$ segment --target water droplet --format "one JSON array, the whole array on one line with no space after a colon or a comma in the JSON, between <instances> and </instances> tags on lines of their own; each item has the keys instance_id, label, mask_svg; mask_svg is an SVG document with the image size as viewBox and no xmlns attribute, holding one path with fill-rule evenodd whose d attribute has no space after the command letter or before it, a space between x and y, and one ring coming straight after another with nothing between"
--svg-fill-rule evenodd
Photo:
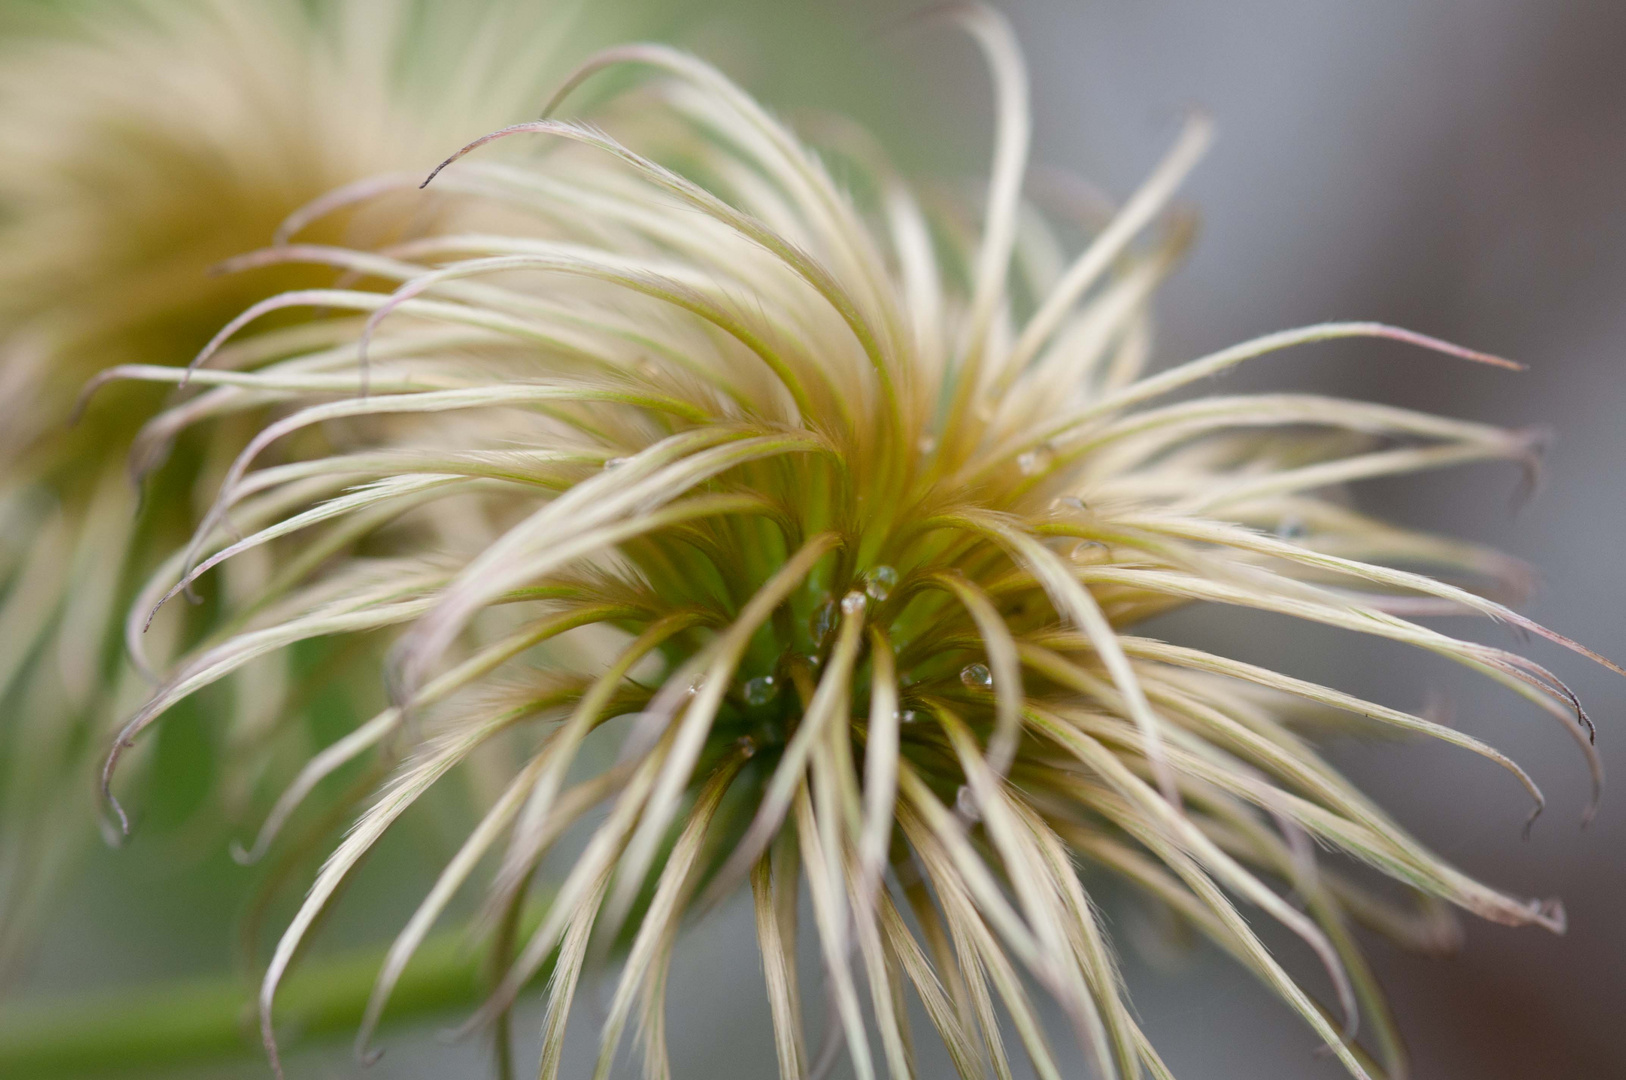
<instances>
[{"instance_id":1,"label":"water droplet","mask_svg":"<svg viewBox=\"0 0 1626 1080\"><path fill-rule=\"evenodd\" d=\"M745 684L743 690L743 695L747 704L753 707L759 707L769 704L778 695L778 687L775 677L770 674L749 679Z\"/></svg>"},{"instance_id":2,"label":"water droplet","mask_svg":"<svg viewBox=\"0 0 1626 1080\"><path fill-rule=\"evenodd\" d=\"M1017 455L1016 463L1019 470L1025 475L1031 476L1041 473L1049 467L1055 458L1054 450L1047 442Z\"/></svg>"},{"instance_id":3,"label":"water droplet","mask_svg":"<svg viewBox=\"0 0 1626 1080\"><path fill-rule=\"evenodd\" d=\"M653 379L657 378L661 372L661 368L652 361L645 359L638 365L641 372L646 378Z\"/></svg>"},{"instance_id":4,"label":"water droplet","mask_svg":"<svg viewBox=\"0 0 1626 1080\"><path fill-rule=\"evenodd\" d=\"M918 722L919 717L917 711L913 709L904 709L897 715L901 724L912 724Z\"/></svg>"},{"instance_id":5,"label":"water droplet","mask_svg":"<svg viewBox=\"0 0 1626 1080\"><path fill-rule=\"evenodd\" d=\"M1075 545L1070 553L1070 557L1077 560L1092 554L1110 558L1111 549L1104 543L1098 540L1086 539Z\"/></svg>"},{"instance_id":6,"label":"water droplet","mask_svg":"<svg viewBox=\"0 0 1626 1080\"><path fill-rule=\"evenodd\" d=\"M1295 540L1300 539L1307 535L1309 530L1302 520L1296 517L1288 517L1281 520L1277 526L1276 533L1279 538L1286 540Z\"/></svg>"},{"instance_id":7,"label":"water droplet","mask_svg":"<svg viewBox=\"0 0 1626 1080\"><path fill-rule=\"evenodd\" d=\"M750 735L745 735L736 740L736 746L742 756L748 759L754 756L757 748L756 741Z\"/></svg>"},{"instance_id":8,"label":"water droplet","mask_svg":"<svg viewBox=\"0 0 1626 1080\"><path fill-rule=\"evenodd\" d=\"M880 565L872 569L867 576L865 584L865 591L870 598L878 602L884 601L889 597L899 578L897 570L889 565Z\"/></svg>"},{"instance_id":9,"label":"water droplet","mask_svg":"<svg viewBox=\"0 0 1626 1080\"><path fill-rule=\"evenodd\" d=\"M622 456L624 457L613 457L606 459L603 465L604 470L608 470L620 467L626 464L631 458Z\"/></svg>"},{"instance_id":10,"label":"water droplet","mask_svg":"<svg viewBox=\"0 0 1626 1080\"><path fill-rule=\"evenodd\" d=\"M922 435L917 441L917 449L923 455L929 455L937 448L937 439L931 435Z\"/></svg>"},{"instance_id":11,"label":"water droplet","mask_svg":"<svg viewBox=\"0 0 1626 1080\"><path fill-rule=\"evenodd\" d=\"M837 612L835 602L827 600L816 609L811 621L811 632L814 644L821 647L829 637L835 626Z\"/></svg>"},{"instance_id":12,"label":"water droplet","mask_svg":"<svg viewBox=\"0 0 1626 1080\"><path fill-rule=\"evenodd\" d=\"M962 668L960 672L960 679L965 686L975 689L990 689L993 685L993 678L990 670L986 665L979 663L972 663Z\"/></svg>"},{"instance_id":13,"label":"water droplet","mask_svg":"<svg viewBox=\"0 0 1626 1080\"><path fill-rule=\"evenodd\" d=\"M864 592L853 591L846 594L841 600L840 607L843 614L854 615L861 613L867 605L867 600Z\"/></svg>"},{"instance_id":14,"label":"water droplet","mask_svg":"<svg viewBox=\"0 0 1626 1080\"><path fill-rule=\"evenodd\" d=\"M1051 510L1066 510L1083 511L1088 509L1087 505L1081 498L1074 496L1054 498L1049 505Z\"/></svg>"},{"instance_id":15,"label":"water droplet","mask_svg":"<svg viewBox=\"0 0 1626 1080\"><path fill-rule=\"evenodd\" d=\"M956 791L955 806L957 814L964 820L968 822L977 822L981 820L981 814L974 795L968 785L961 785Z\"/></svg>"}]
</instances>

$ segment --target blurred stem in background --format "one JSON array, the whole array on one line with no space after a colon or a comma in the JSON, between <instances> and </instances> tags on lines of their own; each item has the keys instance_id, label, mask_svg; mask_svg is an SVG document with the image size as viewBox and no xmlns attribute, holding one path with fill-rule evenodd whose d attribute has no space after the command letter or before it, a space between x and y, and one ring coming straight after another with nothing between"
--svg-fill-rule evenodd
<instances>
[{"instance_id":1,"label":"blurred stem in background","mask_svg":"<svg viewBox=\"0 0 1626 1080\"><path fill-rule=\"evenodd\" d=\"M205 976L78 996L19 1003L0 1008L0 1075L10 1080L51 1077L85 1077L164 1069L263 1053L256 1020L255 999L257 981L235 976ZM356 948L309 960L278 990L279 1041L290 1049L350 1035L360 1022L385 952L382 948ZM455 1013L475 1005L486 995L486 956L472 946L469 930L460 926L430 936L406 968L384 1017L389 1026ZM534 905L522 921L527 931L539 923L543 909ZM537 977L544 981L552 971L551 959Z\"/></svg>"}]
</instances>

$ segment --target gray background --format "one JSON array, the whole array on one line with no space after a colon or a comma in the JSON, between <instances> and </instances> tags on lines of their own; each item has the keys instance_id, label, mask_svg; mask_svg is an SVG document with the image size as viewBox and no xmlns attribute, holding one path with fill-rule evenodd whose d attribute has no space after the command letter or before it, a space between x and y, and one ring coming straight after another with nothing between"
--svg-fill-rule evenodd
<instances>
[{"instance_id":1,"label":"gray background","mask_svg":"<svg viewBox=\"0 0 1626 1080\"><path fill-rule=\"evenodd\" d=\"M1364 503L1407 521L1484 539L1532 561L1546 579L1529 612L1618 660L1626 653L1626 571L1621 564L1626 495L1626 4L1565 2L1205 3L1111 0L1074 5L1030 0L1009 6L1034 68L1039 153L1124 191L1158 151L1181 108L1196 103L1215 114L1222 138L1187 190L1208 226L1188 267L1163 297L1161 357L1173 361L1276 328L1332 318L1379 318L1525 361L1527 375L1489 374L1388 345L1333 346L1263 362L1237 384L1309 387L1515 425L1549 424L1557 431L1543 491L1517 518L1508 509L1516 478L1504 469L1472 469L1364 490ZM1335 746L1332 756L1421 836L1467 869L1520 893L1563 896L1571 919L1566 938L1469 922L1463 955L1442 963L1372 946L1423 1078L1626 1076L1626 810L1613 792L1590 830L1577 829L1585 772L1568 739L1520 703L1423 660L1261 620L1242 629L1228 613L1189 628L1209 642L1402 705L1420 705L1432 689L1450 694L1457 723L1514 754L1549 792L1550 809L1526 844L1519 841L1520 795L1489 770L1439 746ZM1308 1059L1286 1013L1216 958L1202 957L1186 982L1154 975L1141 980L1136 999L1169 1063L1185 1077L1337 1076L1333 1063ZM1600 725L1599 746L1618 769L1626 736L1626 685L1605 672L1537 648L1577 690Z\"/></svg>"}]
</instances>

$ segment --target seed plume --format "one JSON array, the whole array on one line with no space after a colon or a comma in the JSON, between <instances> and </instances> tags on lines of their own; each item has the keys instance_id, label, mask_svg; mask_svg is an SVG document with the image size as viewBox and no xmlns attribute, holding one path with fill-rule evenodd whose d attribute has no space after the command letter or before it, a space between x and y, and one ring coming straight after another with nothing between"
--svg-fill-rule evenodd
<instances>
[{"instance_id":1,"label":"seed plume","mask_svg":"<svg viewBox=\"0 0 1626 1080\"><path fill-rule=\"evenodd\" d=\"M816 148L699 59L657 44L612 48L567 79L541 118L480 137L432 171L425 196L485 200L503 226L445 228L378 246L324 243L306 232L379 194L365 183L326 199L232 269L322 266L339 280L266 299L232 322L191 364L120 372L186 388L137 446L244 416L267 417L229 465L194 534L149 581L132 613L132 647L153 610L235 560L262 556L275 571L230 604L226 628L174 658L149 657L168 676L120 733L107 765L177 702L257 659L314 639L385 639L390 705L313 759L272 812L253 849L262 852L321 777L368 753L393 768L326 862L274 953L260 999L268 1047L277 986L316 920L369 849L423 793L472 756L505 762L504 785L391 948L357 1041L364 1053L401 970L462 885L489 870L485 919L501 977L471 1027L497 1022L551 960L540 1075L554 1077L581 973L618 940L624 950L594 1076L607 1076L632 1024L647 1076L669 1074L662 1017L671 951L685 919L738 892L751 894L782 1076L819 1075L844 1053L858 1077L915 1075L904 1013L918 1001L963 1077L1009 1076L1012 1034L1039 1077L1061 1076L1055 1039L1074 1041L1100 1077L1168 1076L1126 1001L1110 938L1086 882L1111 874L1189 922L1280 994L1356 1077L1403 1074L1401 1043L1350 929L1362 922L1424 949L1451 944L1450 905L1502 923L1563 928L1562 908L1483 886L1428 850L1317 755L1303 724L1341 714L1449 743L1495 763L1540 807L1542 795L1518 765L1467 732L1269 669L1136 633L1144 619L1193 603L1250 609L1411 645L1477 672L1558 720L1597 769L1590 722L1558 675L1519 653L1434 630L1421 615L1480 615L1601 659L1505 606L1526 576L1515 561L1472 544L1389 525L1352 508L1353 482L1485 460L1532 465L1539 442L1528 432L1308 393L1212 393L1204 381L1238 365L1335 339L1389 339L1415 348L1418 363L1517 364L1380 323L1328 323L1279 332L1149 374L1149 306L1191 231L1169 200L1208 142L1208 121L1194 117L1143 186L1106 220L1043 220L1023 194L1029 150L1025 73L1007 24L988 8L953 9L988 58L999 126L984 206L919 194L858 131L828 121ZM807 1043L795 946L806 891L832 1033L821 1048ZM1326 969L1333 1000L1317 1002L1254 933L1253 910L1301 937ZM516 929L544 856L572 828L585 836L533 930ZM574 89L614 66L640 75L583 119L567 119ZM256 329L277 312L323 310L299 335ZM535 157L497 163L484 146L539 143ZM1064 1032L1039 1021L1035 988L1060 1006ZM1372 888L1346 861L1392 879L1401 901ZM1068 235L1085 237L1070 262L1054 257Z\"/></svg>"}]
</instances>

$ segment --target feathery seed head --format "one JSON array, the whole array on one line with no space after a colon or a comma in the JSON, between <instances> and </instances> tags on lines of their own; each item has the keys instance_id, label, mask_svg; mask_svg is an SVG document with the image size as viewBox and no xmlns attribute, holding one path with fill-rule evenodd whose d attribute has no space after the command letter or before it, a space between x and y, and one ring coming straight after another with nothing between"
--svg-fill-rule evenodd
<instances>
[{"instance_id":1,"label":"feathery seed head","mask_svg":"<svg viewBox=\"0 0 1626 1080\"><path fill-rule=\"evenodd\" d=\"M43 30L8 42L0 71L1 202L6 208L0 302L11 335L22 329L49 351L32 406L5 414L7 432L50 427L90 373L109 364L171 357L180 344L192 353L227 319L260 296L316 279L285 267L280 276L210 275L217 262L261 244L289 213L341 185L418 165L475 124L502 124L529 110L567 45L568 12L557 5L523 14L491 2L459 13L409 0L349 0L314 11L292 0L242 5L212 0L138 1L48 20ZM314 224L315 234L332 242L388 243L425 227L422 203L395 202Z\"/></svg>"},{"instance_id":2,"label":"feathery seed head","mask_svg":"<svg viewBox=\"0 0 1626 1080\"><path fill-rule=\"evenodd\" d=\"M1481 754L1541 798L1518 766L1465 732L1280 673L1134 633L1143 619L1193 601L1250 608L1410 644L1476 670L1557 717L1593 761L1589 722L1557 676L1519 654L1447 635L1413 620L1440 612L1484 615L1584 651L1487 597L1518 585L1516 564L1475 546L1375 522L1329 494L1348 482L1470 461L1531 461L1532 438L1486 425L1302 393L1162 398L1255 357L1331 338L1382 337L1497 367L1508 362L1377 323L1331 323L1271 335L1147 375L1149 300L1187 238L1165 206L1209 138L1196 118L1142 187L1062 266L1022 195L1029 125L1020 56L1002 19L978 7L956 11L988 56L1000 105L994 169L980 226L928 205L851 132L817 153L708 65L659 45L614 48L577 71L544 112L605 66L635 63L654 75L585 122L544 118L483 137L433 173L424 201L477 196L504 208L503 231L442 229L374 248L310 242L318 212L237 266L312 265L338 272L337 285L276 296L232 322L190 367L126 372L188 388L144 439L271 408L272 419L231 463L191 542L150 581L132 617L132 647L149 612L217 566L267 551L276 572L231 605L227 628L183 655L122 733L108 762L177 701L257 658L304 640L392 632L389 707L317 757L271 812L258 851L323 775L372 750L396 767L327 862L276 951L261 996L268 1043L274 991L302 939L360 857L427 788L482 747L511 754L512 776L394 945L359 1037L364 1046L402 967L458 888L495 853L489 908L503 979L476 1021L496 1018L554 954L541 1075L555 1075L573 993L594 941L631 934L596 1073L606 1075L636 1009L648 1074L667 1075L661 1016L670 950L683 916L750 883L783 1076L817 1073L844 1044L857 1076L913 1074L899 1007L911 986L964 1076L1008 1075L996 994L1039 1076L1060 1075L1023 974L1055 998L1100 1076L1168 1075L1124 1003L1112 950L1078 869L1112 871L1191 922L1290 1002L1357 1077L1380 1070L1354 1040L1358 1013L1386 1075L1404 1071L1398 1039L1348 928L1358 920L1429 948L1451 939L1441 900L1500 922L1562 928L1561 909L1481 886L1428 851L1325 764L1291 723L1305 709L1354 714ZM809 895L834 1017L833 1040L817 1053L803 1041L794 947L801 882ZM549 846L595 805L606 808L533 933L515 941L516 913ZM1248 927L1242 905L1258 907L1309 943L1329 972L1337 1001L1317 1004ZM1369 865L1416 896L1396 906L1324 863L1318 845ZM520 166L464 155L497 138L543 140L542 155ZM315 306L335 313L299 330L243 335L265 315ZM620 749L585 780L571 769L605 735ZM322 214L365 203L366 187L321 203Z\"/></svg>"},{"instance_id":3,"label":"feathery seed head","mask_svg":"<svg viewBox=\"0 0 1626 1080\"><path fill-rule=\"evenodd\" d=\"M100 392L72 425L72 405L93 372L108 366L183 362L243 306L272 292L327 283L332 278L288 263L239 274L213 274L216 263L263 243L288 215L337 187L407 168L420 179L421 163L476 130L523 117L584 42L568 7L487 2L449 6L410 0L349 0L313 6L297 0L126 0L47 13L0 44L0 378L0 705L0 980L18 955L74 841L89 830L84 774L108 727L141 701L148 687L116 661L118 614L140 581L189 532L194 498L204 498L262 414L184 433L139 516L125 466L132 436L163 404L161 385L127 382ZM497 221L490 205L400 195L312 222L306 239L368 244L401 242L430 229ZM239 673L240 707L229 742L251 743L278 707L278 660ZM133 464L139 475L170 453L172 439L156 432ZM240 594L266 570L253 556L228 572ZM590 20L619 36L623 14Z\"/></svg>"}]
</instances>

